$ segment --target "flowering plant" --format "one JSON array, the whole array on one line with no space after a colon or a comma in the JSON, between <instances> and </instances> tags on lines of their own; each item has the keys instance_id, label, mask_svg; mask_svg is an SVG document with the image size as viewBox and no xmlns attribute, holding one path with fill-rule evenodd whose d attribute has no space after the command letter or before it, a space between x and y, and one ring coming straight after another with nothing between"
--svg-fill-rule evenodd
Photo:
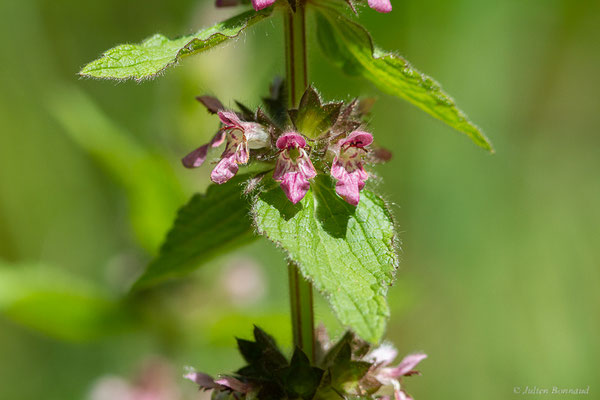
<instances>
[{"instance_id":1,"label":"flowering plant","mask_svg":"<svg viewBox=\"0 0 600 400\"><path fill-rule=\"evenodd\" d=\"M309 82L306 19L312 16L316 25L316 37L325 56L347 73L368 79L385 92L404 99L464 134L481 147L492 152L491 144L434 80L414 69L404 58L376 47L368 31L355 20L364 0L251 0L252 9L196 33L171 40L157 34L136 45L121 45L107 51L102 57L81 69L82 77L143 80L153 78L188 56L202 52L237 37L252 25L277 16L283 17L286 52L286 77L275 80L262 106L253 110L238 102L235 110L224 106L216 97L202 96L197 98L222 124L211 140L184 156L181 163L189 169L212 163L211 179L214 183L204 195L196 195L182 208L157 257L133 286L136 291L169 279L184 276L207 259L263 235L285 250L289 263L290 294L295 351L289 361L268 334L256 327L254 342L238 340L239 349L248 365L234 373L216 379L193 371L186 376L205 389L212 389L214 398L280 399L381 398L409 399L401 383L403 377L415 374L414 368L426 355L410 355L394 368L389 366L397 354L388 343L370 351L370 347L382 339L389 313L386 297L398 264L398 243L394 220L386 202L368 184L374 176L371 165L389 160L391 152L379 147L367 124L370 102L360 98L347 102L327 102ZM332 346L321 329L315 337L312 297L313 287L324 294L340 321L350 331ZM382 13L391 12L390 0L368 0L368 6ZM241 5L251 2L240 0L216 0L217 7Z\"/></svg>"}]
</instances>

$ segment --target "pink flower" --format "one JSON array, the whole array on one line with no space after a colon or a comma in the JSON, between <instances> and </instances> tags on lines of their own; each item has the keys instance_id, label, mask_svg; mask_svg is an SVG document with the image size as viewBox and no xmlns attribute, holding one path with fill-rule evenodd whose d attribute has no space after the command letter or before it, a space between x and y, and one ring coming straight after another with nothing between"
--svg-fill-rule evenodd
<instances>
[{"instance_id":1,"label":"pink flower","mask_svg":"<svg viewBox=\"0 0 600 400\"><path fill-rule=\"evenodd\" d=\"M230 376L222 376L218 379L214 379L210 376L204 373L194 371L192 367L187 367L187 372L183 377L195 383L203 390L212 390L230 392L237 392L241 394L247 394L251 389L250 385Z\"/></svg>"},{"instance_id":2,"label":"pink flower","mask_svg":"<svg viewBox=\"0 0 600 400\"><path fill-rule=\"evenodd\" d=\"M427 358L427 355L423 353L417 353L406 356L396 367L388 367L397 355L397 352L394 347L385 343L378 348L373 350L365 358L374 364L369 374L374 377L383 385L392 386L394 391L394 400L413 400L401 387L401 377L414 375L420 373L414 369L423 359Z\"/></svg>"},{"instance_id":3,"label":"pink flower","mask_svg":"<svg viewBox=\"0 0 600 400\"><path fill-rule=\"evenodd\" d=\"M221 159L211 173L211 180L218 184L224 183L231 179L238 172L238 164L246 164L249 159L249 149L255 149L268 146L269 142L269 137L267 133L259 123L247 122L241 121L237 115L233 112L227 111L219 111L218 115L224 126L219 131L208 144L202 146L192 152L182 159L183 165L188 168L193 168L201 166L207 157L209 147L218 147L226 140L226 146L224 151L221 156Z\"/></svg>"},{"instance_id":4,"label":"pink flower","mask_svg":"<svg viewBox=\"0 0 600 400\"><path fill-rule=\"evenodd\" d=\"M308 155L304 149L306 146L306 141L300 134L293 132L285 134L278 138L276 144L280 152L273 175L273 179L281 183L281 187L289 200L295 204L303 198L309 189L310 185L308 180L316 177L316 172Z\"/></svg>"},{"instance_id":5,"label":"pink flower","mask_svg":"<svg viewBox=\"0 0 600 400\"><path fill-rule=\"evenodd\" d=\"M384 13L388 13L392 11L392 8L390 0L368 0L368 3L369 7L379 12Z\"/></svg>"},{"instance_id":6,"label":"pink flower","mask_svg":"<svg viewBox=\"0 0 600 400\"><path fill-rule=\"evenodd\" d=\"M362 156L367 152L366 147L373 142L373 138L371 134L363 131L354 131L348 137L341 140L332 148L336 155L331 166L331 175L337 180L336 187L336 193L350 204L356 206L360 200L360 191L365 186L365 182L368 178L368 174L363 167Z\"/></svg>"},{"instance_id":7,"label":"pink flower","mask_svg":"<svg viewBox=\"0 0 600 400\"><path fill-rule=\"evenodd\" d=\"M270 6L275 3L276 0L252 0L252 4L255 10L258 11Z\"/></svg>"}]
</instances>

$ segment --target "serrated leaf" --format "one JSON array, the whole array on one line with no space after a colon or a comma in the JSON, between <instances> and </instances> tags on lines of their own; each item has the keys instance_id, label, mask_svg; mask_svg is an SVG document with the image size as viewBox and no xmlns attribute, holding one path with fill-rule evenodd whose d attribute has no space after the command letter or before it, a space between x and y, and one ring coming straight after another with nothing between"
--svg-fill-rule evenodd
<instances>
[{"instance_id":1,"label":"serrated leaf","mask_svg":"<svg viewBox=\"0 0 600 400\"><path fill-rule=\"evenodd\" d=\"M134 285L134 289L139 289L151 286L165 280L184 276L216 256L247 243L255 239L249 214L250 205L243 193L244 189L242 183L251 177L243 174L222 185L211 185L208 189L206 194L197 194L193 196L189 203L179 210L177 218L164 243L157 258L149 265L147 269Z\"/></svg>"},{"instance_id":2,"label":"serrated leaf","mask_svg":"<svg viewBox=\"0 0 600 400\"><path fill-rule=\"evenodd\" d=\"M395 234L393 220L383 200L368 190L361 191L361 201L357 207L350 206L335 194L331 180L322 174L311 182L311 189L302 201L295 205L289 202L279 187L274 185L259 195L256 200L252 210L258 231L269 238L284 249L292 260L298 264L302 272L328 299L334 311L342 323L354 329L359 336L371 342L377 342L382 336L389 313L386 297L387 291L393 280L394 272L398 262L395 245Z\"/></svg>"},{"instance_id":3,"label":"serrated leaf","mask_svg":"<svg viewBox=\"0 0 600 400\"><path fill-rule=\"evenodd\" d=\"M381 50L375 46L369 33L365 28L333 9L321 6L317 15L317 35L321 46L325 54L345 71L350 74L363 76L371 81L384 92L407 100L431 115L470 137L475 144L493 153L492 145L480 129L469 120L465 114L456 105L453 99L446 93L442 89L436 81L412 67L407 60L395 54Z\"/></svg>"},{"instance_id":4,"label":"serrated leaf","mask_svg":"<svg viewBox=\"0 0 600 400\"><path fill-rule=\"evenodd\" d=\"M242 31L267 17L271 14L271 9L256 12L248 11L193 34L171 40L160 34L156 34L138 44L123 44L106 51L102 57L88 64L81 70L80 75L85 77L120 80L133 79L137 81L152 78L169 67L178 63L182 58L208 50L230 39L238 37Z\"/></svg>"}]
</instances>

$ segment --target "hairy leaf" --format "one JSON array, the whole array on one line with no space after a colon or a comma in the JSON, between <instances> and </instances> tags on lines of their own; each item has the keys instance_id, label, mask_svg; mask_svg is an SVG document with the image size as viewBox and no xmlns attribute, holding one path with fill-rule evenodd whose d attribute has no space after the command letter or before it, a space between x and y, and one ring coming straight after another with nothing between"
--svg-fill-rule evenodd
<instances>
[{"instance_id":1,"label":"hairy leaf","mask_svg":"<svg viewBox=\"0 0 600 400\"><path fill-rule=\"evenodd\" d=\"M407 100L431 115L470 137L473 143L493 153L492 145L479 128L471 122L467 117L456 105L453 99L443 91L439 84L431 78L413 68L407 60L395 54L383 51L375 46L369 33L365 28L343 15L338 11L327 7L321 6L317 15L317 21L318 25L317 34L320 44L325 54L346 72L352 75L360 75L370 80L384 92Z\"/></svg>"},{"instance_id":2,"label":"hairy leaf","mask_svg":"<svg viewBox=\"0 0 600 400\"><path fill-rule=\"evenodd\" d=\"M243 30L269 16L271 12L270 10L263 10L259 12L248 11L193 34L171 40L160 34L156 34L139 44L124 44L113 48L104 53L102 57L88 64L81 70L80 75L86 77L123 80L128 79L142 80L152 78L185 57L205 51L239 35Z\"/></svg>"},{"instance_id":3,"label":"hairy leaf","mask_svg":"<svg viewBox=\"0 0 600 400\"><path fill-rule=\"evenodd\" d=\"M242 184L250 176L237 176L226 184L210 186L206 194L197 194L183 207L179 211L177 218L162 247L159 256L149 265L147 269L134 285L134 289L145 288L168 279L184 276L212 258L251 241L256 237L253 232L251 221L249 216L250 206L248 201L243 194L244 188Z\"/></svg>"},{"instance_id":4,"label":"hairy leaf","mask_svg":"<svg viewBox=\"0 0 600 400\"><path fill-rule=\"evenodd\" d=\"M351 327L364 339L375 342L381 339L389 313L386 297L388 288L391 284L398 261L396 252L394 224L383 200L368 190L362 190L360 204L356 207L349 205L335 194L331 180L321 174L311 184L311 189L302 201L295 205L289 202L279 187L273 185L258 196L253 207L253 213L258 231L269 238L284 249L292 260L298 264L302 272L328 299L335 313L343 324Z\"/></svg>"}]
</instances>

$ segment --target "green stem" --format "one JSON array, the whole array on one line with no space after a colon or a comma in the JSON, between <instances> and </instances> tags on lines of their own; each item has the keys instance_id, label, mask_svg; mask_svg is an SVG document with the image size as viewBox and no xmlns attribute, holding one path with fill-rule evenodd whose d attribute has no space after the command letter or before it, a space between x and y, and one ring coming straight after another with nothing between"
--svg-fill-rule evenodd
<instances>
[{"instance_id":1,"label":"green stem","mask_svg":"<svg viewBox=\"0 0 600 400\"><path fill-rule=\"evenodd\" d=\"M297 4L295 13L291 8L287 9L284 15L285 44L286 52L286 83L288 86L288 94L289 104L291 108L297 107L302 96L308 84L307 63L306 40L305 7L304 0L296 0Z\"/></svg>"},{"instance_id":2,"label":"green stem","mask_svg":"<svg viewBox=\"0 0 600 400\"><path fill-rule=\"evenodd\" d=\"M306 43L305 0L296 0L297 3L295 13L290 7L284 12L284 19L286 62L286 82L288 93L288 104L290 108L297 108L301 98L308 84ZM290 261L288 269L294 345L299 347L313 362L315 345L314 336L314 320L312 284L303 277L297 265Z\"/></svg>"},{"instance_id":3,"label":"green stem","mask_svg":"<svg viewBox=\"0 0 600 400\"><path fill-rule=\"evenodd\" d=\"M294 345L302 349L312 362L314 359L314 325L312 284L303 277L298 267L291 261L288 265L288 272L290 292L290 299L292 318L292 324Z\"/></svg>"}]
</instances>

